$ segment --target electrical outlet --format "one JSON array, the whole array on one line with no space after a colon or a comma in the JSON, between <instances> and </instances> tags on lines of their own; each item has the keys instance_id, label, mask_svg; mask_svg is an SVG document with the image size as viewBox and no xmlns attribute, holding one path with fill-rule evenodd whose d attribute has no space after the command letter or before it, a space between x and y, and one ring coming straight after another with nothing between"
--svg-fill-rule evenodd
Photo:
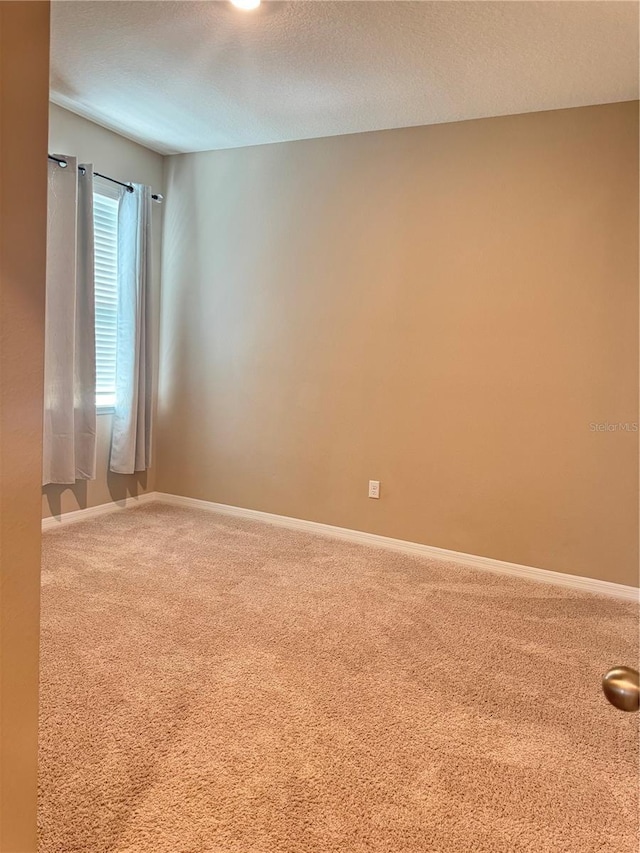
<instances>
[{"instance_id":1,"label":"electrical outlet","mask_svg":"<svg viewBox=\"0 0 640 853\"><path fill-rule=\"evenodd\" d=\"M369 482L368 497L374 499L379 499L380 495L380 482L375 480L370 480Z\"/></svg>"}]
</instances>

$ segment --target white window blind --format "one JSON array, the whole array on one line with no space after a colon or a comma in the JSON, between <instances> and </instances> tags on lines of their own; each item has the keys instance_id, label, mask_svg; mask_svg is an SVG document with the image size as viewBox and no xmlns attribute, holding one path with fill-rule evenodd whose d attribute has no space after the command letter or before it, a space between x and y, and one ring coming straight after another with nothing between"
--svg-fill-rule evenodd
<instances>
[{"instance_id":1,"label":"white window blind","mask_svg":"<svg viewBox=\"0 0 640 853\"><path fill-rule=\"evenodd\" d=\"M115 405L117 315L118 311L117 284L118 256L118 217L119 197L96 190L94 194L95 282L96 379L96 406L109 407Z\"/></svg>"}]
</instances>

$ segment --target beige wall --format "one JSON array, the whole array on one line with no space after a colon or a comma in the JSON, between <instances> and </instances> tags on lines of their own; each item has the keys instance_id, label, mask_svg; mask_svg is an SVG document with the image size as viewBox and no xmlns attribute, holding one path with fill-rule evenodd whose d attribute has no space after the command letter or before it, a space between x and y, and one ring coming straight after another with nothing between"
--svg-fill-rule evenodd
<instances>
[{"instance_id":1,"label":"beige wall","mask_svg":"<svg viewBox=\"0 0 640 853\"><path fill-rule=\"evenodd\" d=\"M40 583L40 503L42 420L47 171L46 167L49 29L49 3L40 2L1 2L0 11L0 561L0 853L35 853L37 847L36 830L39 612Z\"/></svg>"},{"instance_id":2,"label":"beige wall","mask_svg":"<svg viewBox=\"0 0 640 853\"><path fill-rule=\"evenodd\" d=\"M158 488L163 491L319 521L549 569L635 585L638 565L637 433L592 431L590 423L638 422L638 105L628 103L171 157L168 161L164 240ZM381 500L367 499L368 479L381 479Z\"/></svg>"},{"instance_id":3,"label":"beige wall","mask_svg":"<svg viewBox=\"0 0 640 853\"><path fill-rule=\"evenodd\" d=\"M151 185L156 192L163 193L163 156L89 121L52 104L50 110L49 151L77 155L81 162L93 162L95 170L123 181L133 181ZM148 472L128 476L115 474L109 471L109 461L112 415L100 414L98 420L97 476L95 481L79 481L73 486L50 485L43 489L42 513L44 517L124 499L130 495L136 495L153 490L155 477L154 465ZM153 234L154 242L152 303L153 307L154 365L157 373L157 350L159 306L160 257L162 206L153 204Z\"/></svg>"}]
</instances>

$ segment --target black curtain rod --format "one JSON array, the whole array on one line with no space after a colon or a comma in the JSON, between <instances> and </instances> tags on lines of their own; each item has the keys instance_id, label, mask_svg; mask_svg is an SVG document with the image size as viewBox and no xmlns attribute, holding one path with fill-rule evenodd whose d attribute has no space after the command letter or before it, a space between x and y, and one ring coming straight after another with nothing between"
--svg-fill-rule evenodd
<instances>
[{"instance_id":1,"label":"black curtain rod","mask_svg":"<svg viewBox=\"0 0 640 853\"><path fill-rule=\"evenodd\" d=\"M100 173L93 171L94 176L100 177L123 187L129 192L133 192L134 190L133 186L129 183L125 183ZM58 163L62 168L66 168L68 165L67 161L49 154L47 159ZM159 194L152 194L151 198L160 204L163 200L163 196ZM84 167L78 165L78 169L84 172Z\"/></svg>"}]
</instances>

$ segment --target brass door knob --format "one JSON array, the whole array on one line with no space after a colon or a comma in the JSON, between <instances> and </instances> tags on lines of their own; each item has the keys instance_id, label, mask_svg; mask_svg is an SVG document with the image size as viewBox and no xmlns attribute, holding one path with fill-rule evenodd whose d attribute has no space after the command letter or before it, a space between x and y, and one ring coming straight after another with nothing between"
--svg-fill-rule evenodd
<instances>
[{"instance_id":1,"label":"brass door knob","mask_svg":"<svg viewBox=\"0 0 640 853\"><path fill-rule=\"evenodd\" d=\"M612 705L621 710L631 712L638 711L640 704L640 688L638 671L625 666L617 666L608 671L601 682L605 696Z\"/></svg>"}]
</instances>

